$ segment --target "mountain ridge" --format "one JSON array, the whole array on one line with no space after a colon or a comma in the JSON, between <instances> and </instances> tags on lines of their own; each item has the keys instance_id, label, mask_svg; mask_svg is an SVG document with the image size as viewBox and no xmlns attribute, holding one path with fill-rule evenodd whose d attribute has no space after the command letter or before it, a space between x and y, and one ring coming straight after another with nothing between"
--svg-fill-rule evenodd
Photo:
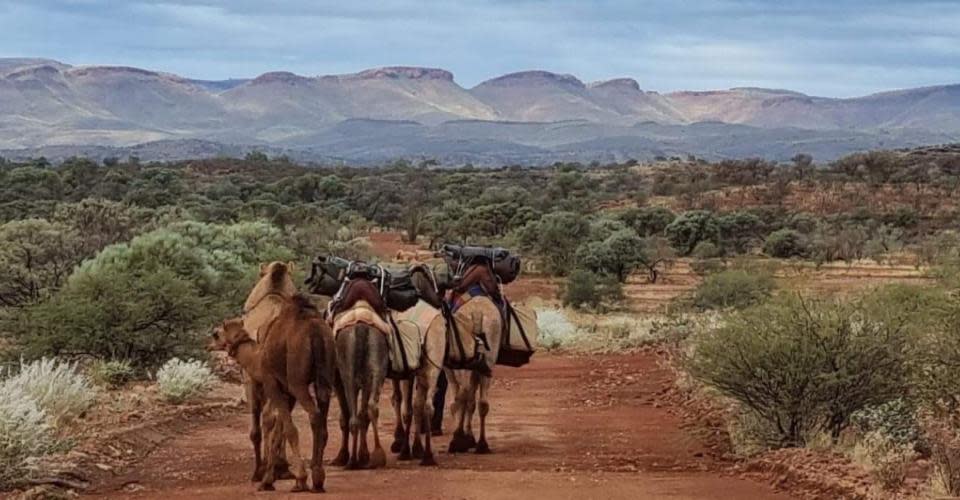
<instances>
[{"instance_id":1,"label":"mountain ridge","mask_svg":"<svg viewBox=\"0 0 960 500\"><path fill-rule=\"evenodd\" d=\"M305 76L286 71L268 72L249 79L199 80L165 72L120 65L72 65L44 58L0 58L0 148L10 150L63 146L97 145L122 148L159 141L202 140L225 144L278 146L308 149L345 143L327 140L339 124L349 120L371 120L389 123L415 122L423 125L423 134L410 138L415 143L396 147L406 154L450 153L452 157L470 157L455 151L457 141L478 154L482 147L503 147L518 152L553 151L559 143L595 148L614 137L611 148L629 149L629 140L673 151L685 147L705 153L688 142L701 122L725 123L732 135L736 125L750 126L750 134L770 140L772 135L790 136L792 128L815 132L824 155L836 155L860 144L904 146L923 141L960 140L960 83L885 91L854 98L817 97L790 90L743 87L721 90L692 90L663 93L645 90L635 78L623 77L586 83L574 75L540 70L521 71L494 77L467 89L457 83L453 73L440 67L388 66L346 74ZM497 127L516 128L518 124L539 129L536 142L495 133L496 141L475 135ZM636 125L649 123L688 127L685 135L657 137L651 128L644 137L636 136ZM780 139L776 147L764 142L756 142L756 156L788 154ZM567 126L545 126L582 121L595 137L577 137ZM380 139L371 129L395 134L395 125L363 129L364 139L375 142ZM448 126L444 123L484 123L482 127ZM453 129L461 136L438 138ZM800 151L805 145L799 141L792 148Z\"/></svg>"}]
</instances>

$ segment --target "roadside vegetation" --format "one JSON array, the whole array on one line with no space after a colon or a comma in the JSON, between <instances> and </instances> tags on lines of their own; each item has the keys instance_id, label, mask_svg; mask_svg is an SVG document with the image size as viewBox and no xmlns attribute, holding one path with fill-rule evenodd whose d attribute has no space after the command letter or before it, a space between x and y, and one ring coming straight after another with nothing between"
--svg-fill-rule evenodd
<instances>
[{"instance_id":1,"label":"roadside vegetation","mask_svg":"<svg viewBox=\"0 0 960 500\"><path fill-rule=\"evenodd\" d=\"M955 201L960 182L960 149L930 148L916 151L863 153L820 166L803 154L784 164L751 159L710 163L694 158L671 158L652 164L556 164L546 168L441 169L432 162L396 162L379 169L301 166L255 153L245 158L142 164L135 158L97 163L78 157L54 166L42 158L26 162L0 161L0 263L6 275L0 282L0 357L6 364L0 408L0 469L12 471L68 444L59 428L82 417L97 391L111 391L138 380L153 379L162 398L174 405L203 395L213 381L202 347L209 325L238 309L261 261L280 260L304 264L321 252L362 259L371 256L366 234L387 229L432 249L444 241L504 245L523 253L526 273L549 276L563 283L557 300L564 308L539 311L543 348L587 352L621 351L666 344L683 354L682 368L703 390L725 404L734 447L747 454L778 448L826 446L844 452L873 471L882 487L895 491L915 456L931 459L937 491L960 495L960 384L955 372L960 361L960 225ZM907 260L938 279L935 287L890 286L846 297L807 297L785 286L765 262L812 267L839 261L886 263ZM703 277L697 289L662 314L639 317L628 310L625 282L661 284L679 263ZM42 394L61 394L64 407L54 407Z\"/></svg>"}]
</instances>

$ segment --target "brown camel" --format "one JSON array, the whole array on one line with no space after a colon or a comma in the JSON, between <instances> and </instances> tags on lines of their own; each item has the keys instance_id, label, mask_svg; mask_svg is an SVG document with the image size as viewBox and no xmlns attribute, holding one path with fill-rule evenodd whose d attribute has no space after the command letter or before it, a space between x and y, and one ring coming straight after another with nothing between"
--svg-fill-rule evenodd
<instances>
[{"instance_id":1,"label":"brown camel","mask_svg":"<svg viewBox=\"0 0 960 500\"><path fill-rule=\"evenodd\" d=\"M364 300L359 300L349 308L332 317L335 335L336 363L338 374L336 388L341 410L340 426L343 438L341 448L333 463L352 469L367 467L373 469L386 466L386 456L381 444L378 431L380 393L388 370L389 350L386 337L390 329L380 314ZM367 431L372 423L374 448L370 453L367 443ZM367 286L377 293L373 284L364 280L355 280L352 286Z\"/></svg>"},{"instance_id":2,"label":"brown camel","mask_svg":"<svg viewBox=\"0 0 960 500\"><path fill-rule=\"evenodd\" d=\"M408 379L394 380L393 405L397 420L394 442L390 450L399 454L399 460L421 459L420 465L436 465L431 446L431 421L435 410L433 404L439 375L442 371L447 342L445 321L440 311L442 301L432 270L422 265L414 265L411 269L411 278L421 298L417 306L401 313L393 312L396 321L412 321L424 332L420 366ZM413 433L412 448L410 442L411 429Z\"/></svg>"},{"instance_id":3,"label":"brown camel","mask_svg":"<svg viewBox=\"0 0 960 500\"><path fill-rule=\"evenodd\" d=\"M288 455L296 482L292 492L306 491L306 471L300 454L298 432L291 415L295 401L308 413L313 439L311 469L313 491L324 491L325 473L323 467L323 453L328 438L326 424L334 378L334 353L332 332L309 299L298 294L284 303L274 320L270 322L262 333L264 340L258 344L245 329L242 319L225 320L213 333L214 348L226 350L241 365L249 377L262 386L265 405L263 422L270 443L276 434L285 439L291 451ZM267 454L267 461L259 490L273 490L276 463L279 458L278 450L270 445ZM312 384L316 398L309 392Z\"/></svg>"},{"instance_id":4,"label":"brown camel","mask_svg":"<svg viewBox=\"0 0 960 500\"><path fill-rule=\"evenodd\" d=\"M243 311L243 325L245 330L250 333L252 339L262 343L267 325L276 318L285 303L298 292L292 278L293 263L271 262L260 266L260 278L247 297ZM258 383L244 374L244 386L246 398L251 417L250 438L254 448L255 463L251 481L260 482L263 477L263 461L261 416L264 402L263 389ZM270 443L281 454L276 473L282 477L287 477L289 473L287 469L282 440L277 439Z\"/></svg>"}]
</instances>

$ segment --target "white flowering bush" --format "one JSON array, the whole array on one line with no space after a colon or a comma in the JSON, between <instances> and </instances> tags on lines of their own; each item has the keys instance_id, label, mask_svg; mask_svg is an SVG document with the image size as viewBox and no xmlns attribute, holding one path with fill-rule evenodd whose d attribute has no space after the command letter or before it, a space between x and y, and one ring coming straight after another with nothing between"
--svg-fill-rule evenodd
<instances>
[{"instance_id":1,"label":"white flowering bush","mask_svg":"<svg viewBox=\"0 0 960 500\"><path fill-rule=\"evenodd\" d=\"M199 396L208 391L215 381L215 377L205 364L197 360L181 360L177 358L173 358L163 365L157 372L156 377L160 393L164 400L173 403L180 403Z\"/></svg>"},{"instance_id":2,"label":"white flowering bush","mask_svg":"<svg viewBox=\"0 0 960 500\"><path fill-rule=\"evenodd\" d=\"M54 450L57 442L53 428L46 414L31 396L23 391L21 387L15 384L8 385L4 382L3 391L0 395L0 490L14 486L14 482L22 479L29 474L31 467L38 458Z\"/></svg>"},{"instance_id":3,"label":"white flowering bush","mask_svg":"<svg viewBox=\"0 0 960 500\"><path fill-rule=\"evenodd\" d=\"M59 426L68 422L85 412L95 401L97 392L90 379L78 371L76 364L61 361L51 358L43 358L29 363L21 362L17 373L0 382L0 394L21 393L30 398L45 415L52 426Z\"/></svg>"},{"instance_id":4,"label":"white flowering bush","mask_svg":"<svg viewBox=\"0 0 960 500\"><path fill-rule=\"evenodd\" d=\"M542 347L547 350L551 350L560 348L571 341L575 336L577 332L577 327L567 317L562 310L556 309L537 310L537 324L539 331L539 342Z\"/></svg>"}]
</instances>

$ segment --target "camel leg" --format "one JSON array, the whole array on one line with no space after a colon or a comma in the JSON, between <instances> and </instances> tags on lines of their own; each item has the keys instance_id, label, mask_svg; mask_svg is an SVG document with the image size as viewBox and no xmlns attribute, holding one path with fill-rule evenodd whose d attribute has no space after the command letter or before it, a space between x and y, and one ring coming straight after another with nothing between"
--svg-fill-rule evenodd
<instances>
[{"instance_id":1,"label":"camel leg","mask_svg":"<svg viewBox=\"0 0 960 500\"><path fill-rule=\"evenodd\" d=\"M409 380L403 380L400 384L402 396L402 426L403 432L402 447L398 459L401 460L411 460L410 437L412 426L413 413L412 410L412 402L414 379Z\"/></svg>"},{"instance_id":2,"label":"camel leg","mask_svg":"<svg viewBox=\"0 0 960 500\"><path fill-rule=\"evenodd\" d=\"M486 376L480 376L479 398L478 405L480 428L479 440L476 447L476 453L481 454L487 454L491 452L486 439L486 418L489 412L489 404L488 397L489 389L493 378Z\"/></svg>"},{"instance_id":3,"label":"camel leg","mask_svg":"<svg viewBox=\"0 0 960 500\"><path fill-rule=\"evenodd\" d=\"M339 466L344 466L348 465L350 458L350 451L349 447L350 441L350 422L351 414L343 385L340 380L339 376L336 376L335 387L337 397L340 410L339 423L342 437L339 452L330 465Z\"/></svg>"},{"instance_id":4,"label":"camel leg","mask_svg":"<svg viewBox=\"0 0 960 500\"><path fill-rule=\"evenodd\" d=\"M315 429L314 447L312 461L313 487L313 491L318 492L324 492L325 476L325 471L323 467L324 452L328 441L328 430L327 425L329 410L331 399L330 388L328 386L315 388L318 406L318 423Z\"/></svg>"},{"instance_id":5,"label":"camel leg","mask_svg":"<svg viewBox=\"0 0 960 500\"><path fill-rule=\"evenodd\" d=\"M470 372L469 377L468 390L465 413L465 435L468 448L471 449L476 446L476 440L472 426L474 414L477 408L477 397L480 375L476 372Z\"/></svg>"},{"instance_id":6,"label":"camel leg","mask_svg":"<svg viewBox=\"0 0 960 500\"><path fill-rule=\"evenodd\" d=\"M259 482L263 479L264 467L262 452L262 436L261 417L263 410L262 389L255 383L251 380L246 380L244 387L246 397L251 417L251 427L249 435L254 451L254 468L251 481L255 482Z\"/></svg>"},{"instance_id":7,"label":"camel leg","mask_svg":"<svg viewBox=\"0 0 960 500\"><path fill-rule=\"evenodd\" d=\"M448 376L444 370L440 370L436 382L436 390L432 399L433 412L431 416L431 435L438 436L442 435L442 428L444 412L443 412L448 383Z\"/></svg>"},{"instance_id":8,"label":"camel leg","mask_svg":"<svg viewBox=\"0 0 960 500\"><path fill-rule=\"evenodd\" d=\"M277 401L278 423L282 423L277 430L282 432L290 451L288 457L296 482L292 492L297 492L306 491L307 487L306 480L306 470L300 453L299 444L299 434L297 429L293 422L291 412L291 406L288 401Z\"/></svg>"},{"instance_id":9,"label":"camel leg","mask_svg":"<svg viewBox=\"0 0 960 500\"><path fill-rule=\"evenodd\" d=\"M452 372L451 380L457 380L453 384L456 396L454 404L451 406L451 410L457 420L457 427L453 434L449 447L449 453L456 453L468 451L472 446L465 429L467 423L467 410L469 402L470 389L469 384L464 384L461 377L465 375L469 378L469 373L465 374L462 372Z\"/></svg>"},{"instance_id":10,"label":"camel leg","mask_svg":"<svg viewBox=\"0 0 960 500\"><path fill-rule=\"evenodd\" d=\"M417 417L417 423L415 447L420 444L420 439L422 434L424 445L420 455L421 461L420 466L437 466L432 450L432 421L435 410L432 403L435 393L438 389L436 381L438 376L438 370L431 367L426 372L423 377L418 379L417 399L415 403L415 413Z\"/></svg>"},{"instance_id":11,"label":"camel leg","mask_svg":"<svg viewBox=\"0 0 960 500\"><path fill-rule=\"evenodd\" d=\"M370 377L366 403L367 417L366 422L372 426L373 434L373 451L368 458L368 466L372 469L380 468L386 466L386 455L379 438L378 419L379 421L379 400L384 378L384 374L377 368L372 367L369 373ZM370 364L375 363L375 356L370 356ZM366 445L365 438L363 444Z\"/></svg>"},{"instance_id":12,"label":"camel leg","mask_svg":"<svg viewBox=\"0 0 960 500\"><path fill-rule=\"evenodd\" d=\"M321 414L316 402L306 386L290 387L297 402L308 415L311 428L312 439L311 470L315 491L322 491L325 477L322 461L322 447L319 446L322 438L325 446L326 436L320 436L326 434L325 415L321 422ZM306 490L305 472L303 482L298 478L295 491L302 491ZM297 457L302 466L302 461L298 453ZM318 387L318 399L320 390Z\"/></svg>"},{"instance_id":13,"label":"camel leg","mask_svg":"<svg viewBox=\"0 0 960 500\"><path fill-rule=\"evenodd\" d=\"M264 491L272 491L275 489L273 485L275 478L275 467L277 458L274 447L267 447L266 452L266 461L263 476L257 490ZM276 417L275 410L272 405L268 401L263 409L262 418L263 429L266 435L268 442L271 442L276 429Z\"/></svg>"},{"instance_id":14,"label":"camel leg","mask_svg":"<svg viewBox=\"0 0 960 500\"><path fill-rule=\"evenodd\" d=\"M368 431L371 423L369 406L370 402L370 388L365 386L360 392L358 406L358 418L360 427L359 432L359 446L357 458L357 462L358 468L364 468L370 463L370 454L367 439Z\"/></svg>"},{"instance_id":15,"label":"camel leg","mask_svg":"<svg viewBox=\"0 0 960 500\"><path fill-rule=\"evenodd\" d=\"M414 398L412 404L413 410L411 458L423 458L423 446L421 438L421 434L424 430L422 419L426 407L424 399L427 390L424 386L427 375L423 369L417 374L414 380L415 387L413 389Z\"/></svg>"},{"instance_id":16,"label":"camel leg","mask_svg":"<svg viewBox=\"0 0 960 500\"><path fill-rule=\"evenodd\" d=\"M396 422L394 433L394 440L391 446L391 453L401 453L404 443L404 434L402 420L402 391L401 387L402 381L398 379L393 379L392 384L393 390L391 400L395 414Z\"/></svg>"}]
</instances>

